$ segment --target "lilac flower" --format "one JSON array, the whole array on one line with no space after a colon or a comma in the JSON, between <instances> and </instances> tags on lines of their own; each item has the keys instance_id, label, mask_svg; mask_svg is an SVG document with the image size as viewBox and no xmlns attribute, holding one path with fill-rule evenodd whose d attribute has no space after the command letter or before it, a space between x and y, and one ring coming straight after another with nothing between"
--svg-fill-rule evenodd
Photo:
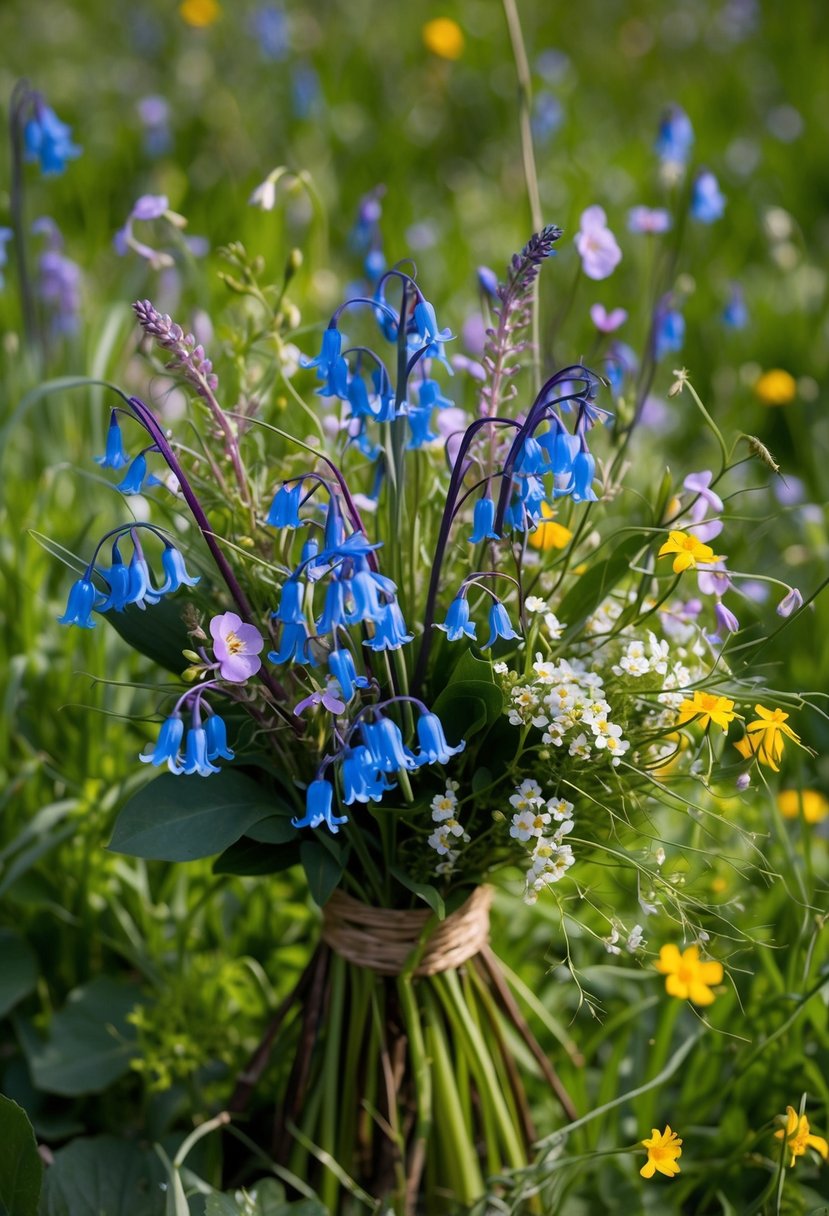
<instances>
[{"instance_id":1,"label":"lilac flower","mask_svg":"<svg viewBox=\"0 0 829 1216\"><path fill-rule=\"evenodd\" d=\"M735 633L739 631L740 627L739 622L734 613L729 609L718 599L715 606L715 617L718 629L723 630L728 633Z\"/></svg>"},{"instance_id":2,"label":"lilac flower","mask_svg":"<svg viewBox=\"0 0 829 1216\"><path fill-rule=\"evenodd\" d=\"M606 334L612 333L622 325L627 320L628 314L625 309L618 307L608 312L603 304L597 303L590 307L590 316L596 329L601 333Z\"/></svg>"},{"instance_id":3,"label":"lilac flower","mask_svg":"<svg viewBox=\"0 0 829 1216\"><path fill-rule=\"evenodd\" d=\"M117 470L129 464L130 456L124 451L122 434L118 420L117 412L112 410L107 435L104 455L93 458L100 466Z\"/></svg>"},{"instance_id":4,"label":"lilac flower","mask_svg":"<svg viewBox=\"0 0 829 1216\"><path fill-rule=\"evenodd\" d=\"M63 238L56 224L48 217L41 217L32 224L33 233L45 237L46 245L38 260L37 292L49 316L53 331L58 334L71 334L77 331L81 304L81 272L79 266L63 254Z\"/></svg>"},{"instance_id":5,"label":"lilac flower","mask_svg":"<svg viewBox=\"0 0 829 1216\"><path fill-rule=\"evenodd\" d=\"M582 260L582 268L587 277L594 280L601 280L607 278L621 261L622 253L615 238L606 224L606 214L601 206L595 205L586 209L581 216L579 233L575 239L578 252Z\"/></svg>"},{"instance_id":6,"label":"lilac flower","mask_svg":"<svg viewBox=\"0 0 829 1216\"><path fill-rule=\"evenodd\" d=\"M630 209L628 213L628 230L637 234L661 234L669 231L672 225L672 220L669 212L663 208L651 208L639 205Z\"/></svg>"},{"instance_id":7,"label":"lilac flower","mask_svg":"<svg viewBox=\"0 0 829 1216\"><path fill-rule=\"evenodd\" d=\"M176 227L183 227L186 221L176 213L169 210L169 203L167 197L162 195L143 195L138 198L132 208L123 227L114 234L113 245L119 256L124 256L131 250L149 263L152 269L159 270L173 265L173 259L170 254L156 249L138 240L133 234L133 224L137 221L151 221L164 217Z\"/></svg>"},{"instance_id":8,"label":"lilac flower","mask_svg":"<svg viewBox=\"0 0 829 1216\"><path fill-rule=\"evenodd\" d=\"M153 749L140 753L139 758L142 762L159 767L166 763L170 772L177 775L183 771L179 759L179 751L184 731L184 726L181 717L176 713L165 720L161 727L157 741Z\"/></svg>"},{"instance_id":9,"label":"lilac flower","mask_svg":"<svg viewBox=\"0 0 829 1216\"><path fill-rule=\"evenodd\" d=\"M329 687L321 691L315 691L297 703L293 711L296 716L301 715L307 708L321 705L330 713L337 716L341 715L345 709L345 704L332 690L336 688L336 682L332 680Z\"/></svg>"},{"instance_id":10,"label":"lilac flower","mask_svg":"<svg viewBox=\"0 0 829 1216\"><path fill-rule=\"evenodd\" d=\"M95 623L91 618L92 610L100 600L100 594L88 577L83 577L75 582L70 590L66 609L63 615L57 618L59 623L90 629L95 628Z\"/></svg>"},{"instance_id":11,"label":"lilac flower","mask_svg":"<svg viewBox=\"0 0 829 1216\"><path fill-rule=\"evenodd\" d=\"M187 732L184 759L180 771L188 775L196 773L204 777L221 771L208 760L208 744L206 731L203 726L194 724Z\"/></svg>"},{"instance_id":12,"label":"lilac flower","mask_svg":"<svg viewBox=\"0 0 829 1216\"><path fill-rule=\"evenodd\" d=\"M688 116L680 106L673 104L667 108L660 123L655 149L661 161L682 166L687 162L694 140L694 132Z\"/></svg>"},{"instance_id":13,"label":"lilac flower","mask_svg":"<svg viewBox=\"0 0 829 1216\"><path fill-rule=\"evenodd\" d=\"M776 611L779 616L787 618L799 610L803 605L803 596L797 588L790 588L786 595L777 606Z\"/></svg>"},{"instance_id":14,"label":"lilac flower","mask_svg":"<svg viewBox=\"0 0 829 1216\"><path fill-rule=\"evenodd\" d=\"M40 98L36 96L34 104L34 115L26 124L24 131L24 141L25 157L27 161L39 161L43 174L63 174L67 161L81 155L81 149L72 143L71 128L60 120L52 109Z\"/></svg>"},{"instance_id":15,"label":"lilac flower","mask_svg":"<svg viewBox=\"0 0 829 1216\"><path fill-rule=\"evenodd\" d=\"M702 544L707 544L718 536L722 531L724 526L721 520L716 519L713 519L689 525L687 531L695 536Z\"/></svg>"},{"instance_id":16,"label":"lilac flower","mask_svg":"<svg viewBox=\"0 0 829 1216\"><path fill-rule=\"evenodd\" d=\"M222 679L241 684L258 672L261 666L259 655L264 645L264 639L255 626L244 623L236 613L228 612L212 618L209 627L213 642L214 655L218 662Z\"/></svg>"},{"instance_id":17,"label":"lilac flower","mask_svg":"<svg viewBox=\"0 0 829 1216\"><path fill-rule=\"evenodd\" d=\"M305 827L317 828L324 823L333 834L337 834L339 827L348 821L347 816L339 817L334 815L332 808L334 790L330 782L322 779L316 779L309 784L306 794L306 813L304 817L291 819L293 826L298 829Z\"/></svg>"},{"instance_id":18,"label":"lilac flower","mask_svg":"<svg viewBox=\"0 0 829 1216\"><path fill-rule=\"evenodd\" d=\"M697 580L700 593L704 595L724 595L732 586L731 581L723 561L719 561L706 569L698 569Z\"/></svg>"},{"instance_id":19,"label":"lilac flower","mask_svg":"<svg viewBox=\"0 0 829 1216\"><path fill-rule=\"evenodd\" d=\"M474 640L476 636L476 625L470 621L470 611L467 599L462 595L455 598L448 609L445 624L436 624L436 627L446 633L448 641L453 642L458 640L465 635Z\"/></svg>"},{"instance_id":20,"label":"lilac flower","mask_svg":"<svg viewBox=\"0 0 829 1216\"><path fill-rule=\"evenodd\" d=\"M726 200L720 190L716 177L709 170L702 170L694 179L690 208L692 217L702 223L709 224L714 222L720 218L724 212Z\"/></svg>"},{"instance_id":21,"label":"lilac flower","mask_svg":"<svg viewBox=\"0 0 829 1216\"><path fill-rule=\"evenodd\" d=\"M723 511L724 505L721 499L710 487L714 474L709 470L703 470L699 472L687 475L683 483L685 489L697 495L697 499L691 509L691 515L694 522L700 522L708 509L718 514Z\"/></svg>"},{"instance_id":22,"label":"lilac flower","mask_svg":"<svg viewBox=\"0 0 829 1216\"><path fill-rule=\"evenodd\" d=\"M490 638L483 644L482 649L488 649L500 638L507 640L520 639L521 635L514 631L504 605L499 601L494 601L491 607L489 617Z\"/></svg>"}]
</instances>

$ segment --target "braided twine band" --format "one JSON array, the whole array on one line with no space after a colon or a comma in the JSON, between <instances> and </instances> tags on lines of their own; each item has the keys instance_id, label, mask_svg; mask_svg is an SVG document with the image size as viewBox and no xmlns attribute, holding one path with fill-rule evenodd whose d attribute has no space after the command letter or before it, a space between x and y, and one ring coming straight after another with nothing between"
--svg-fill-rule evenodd
<instances>
[{"instance_id":1,"label":"braided twine band","mask_svg":"<svg viewBox=\"0 0 829 1216\"><path fill-rule=\"evenodd\" d=\"M337 888L324 908L322 938L332 949L350 962L383 975L400 975L413 951L418 951L425 928L435 917L429 909L418 909L405 911L367 906ZM464 904L442 922L438 922L429 937L412 972L416 976L430 975L456 968L487 946L489 937L489 911L493 897L493 889L487 885L476 888Z\"/></svg>"}]
</instances>

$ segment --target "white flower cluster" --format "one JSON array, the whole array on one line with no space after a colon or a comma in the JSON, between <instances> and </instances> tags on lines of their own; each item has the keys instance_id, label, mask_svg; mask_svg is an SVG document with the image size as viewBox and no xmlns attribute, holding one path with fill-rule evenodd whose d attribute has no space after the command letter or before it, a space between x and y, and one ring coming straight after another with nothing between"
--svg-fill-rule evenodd
<instances>
[{"instance_id":1,"label":"white flower cluster","mask_svg":"<svg viewBox=\"0 0 829 1216\"><path fill-rule=\"evenodd\" d=\"M540 785L530 778L521 783L509 800L513 810L509 836L529 846L532 855L526 875L525 901L530 904L535 903L542 890L558 881L575 861L572 848L562 841L573 828L573 804L561 798L544 799Z\"/></svg>"},{"instance_id":2,"label":"white flower cluster","mask_svg":"<svg viewBox=\"0 0 829 1216\"><path fill-rule=\"evenodd\" d=\"M619 955L621 951L620 941L622 936L626 931L623 925L619 922L613 921L611 932L603 941L607 952L613 955ZM645 945L643 926L637 923L633 927L624 944L627 951L633 955Z\"/></svg>"},{"instance_id":3,"label":"white flower cluster","mask_svg":"<svg viewBox=\"0 0 829 1216\"><path fill-rule=\"evenodd\" d=\"M544 730L543 742L558 747L568 745L569 755L587 759L597 752L604 752L611 757L611 763L616 767L631 744L622 737L622 727L610 720L611 708L603 694L604 681L598 673L588 670L586 664L580 659L545 661L539 653L533 666L536 678L532 684L516 684L510 691L509 721L514 725L529 724Z\"/></svg>"},{"instance_id":4,"label":"white flower cluster","mask_svg":"<svg viewBox=\"0 0 829 1216\"><path fill-rule=\"evenodd\" d=\"M442 860L435 866L435 873L444 876L451 873L460 854L459 844L468 842L470 838L456 817L458 801L457 794L459 783L448 779L444 794L438 794L432 799L431 808L432 820L437 826L426 841Z\"/></svg>"}]
</instances>

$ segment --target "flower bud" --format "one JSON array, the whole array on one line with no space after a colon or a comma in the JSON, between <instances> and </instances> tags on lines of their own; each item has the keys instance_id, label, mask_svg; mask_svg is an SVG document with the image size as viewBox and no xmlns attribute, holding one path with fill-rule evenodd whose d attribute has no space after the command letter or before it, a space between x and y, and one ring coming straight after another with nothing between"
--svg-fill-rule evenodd
<instances>
[{"instance_id":1,"label":"flower bud","mask_svg":"<svg viewBox=\"0 0 829 1216\"><path fill-rule=\"evenodd\" d=\"M778 615L782 617L787 618L792 615L802 607L803 603L803 599L802 595L797 588L791 588L778 605L776 610Z\"/></svg>"}]
</instances>

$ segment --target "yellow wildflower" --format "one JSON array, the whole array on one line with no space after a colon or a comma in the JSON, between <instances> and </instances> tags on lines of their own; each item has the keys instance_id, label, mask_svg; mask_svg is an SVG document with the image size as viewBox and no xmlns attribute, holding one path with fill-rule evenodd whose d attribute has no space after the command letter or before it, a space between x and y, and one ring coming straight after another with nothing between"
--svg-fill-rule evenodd
<instances>
[{"instance_id":1,"label":"yellow wildflower","mask_svg":"<svg viewBox=\"0 0 829 1216\"><path fill-rule=\"evenodd\" d=\"M796 790L791 789L781 791L777 797L777 803L780 813L787 818L799 818L802 806L803 819L810 824L820 823L829 813L829 801L821 792L811 789Z\"/></svg>"},{"instance_id":2,"label":"yellow wildflower","mask_svg":"<svg viewBox=\"0 0 829 1216\"><path fill-rule=\"evenodd\" d=\"M423 41L427 49L437 56L449 60L458 60L463 53L465 44L463 32L457 22L447 17L439 17L428 22L423 26L422 33Z\"/></svg>"},{"instance_id":3,"label":"yellow wildflower","mask_svg":"<svg viewBox=\"0 0 829 1216\"><path fill-rule=\"evenodd\" d=\"M776 368L763 373L756 382L754 386L755 393L761 403L768 406L780 406L789 404L795 399L797 387L794 377L788 372L782 369Z\"/></svg>"},{"instance_id":4,"label":"yellow wildflower","mask_svg":"<svg viewBox=\"0 0 829 1216\"><path fill-rule=\"evenodd\" d=\"M656 1128L652 1129L651 1138L643 1139L641 1143L647 1149L648 1159L644 1166L640 1169L641 1176L648 1179L654 1176L656 1170L668 1177L673 1177L681 1171L677 1161L682 1153L681 1146L683 1142L671 1129L666 1123L665 1131L661 1132Z\"/></svg>"},{"instance_id":5,"label":"yellow wildflower","mask_svg":"<svg viewBox=\"0 0 829 1216\"><path fill-rule=\"evenodd\" d=\"M666 992L670 995L683 999L689 999L697 1005L710 1005L716 998L710 986L720 983L723 978L723 966L717 961L701 961L699 957L699 947L695 945L689 946L681 955L678 947L674 944L668 944L661 947L659 959L655 964L656 969L666 977Z\"/></svg>"},{"instance_id":6,"label":"yellow wildflower","mask_svg":"<svg viewBox=\"0 0 829 1216\"><path fill-rule=\"evenodd\" d=\"M789 715L780 709L769 710L758 704L754 708L759 717L746 725L746 735L734 744L737 749L745 759L756 756L760 763L778 772L784 746L783 737L789 738L800 744L800 738L786 723Z\"/></svg>"},{"instance_id":7,"label":"yellow wildflower","mask_svg":"<svg viewBox=\"0 0 829 1216\"><path fill-rule=\"evenodd\" d=\"M670 538L661 546L658 555L660 557L674 553L673 572L678 574L688 569L693 569L699 564L710 565L723 559L715 554L711 548L697 539L694 535L678 530L673 530L668 533Z\"/></svg>"},{"instance_id":8,"label":"yellow wildflower","mask_svg":"<svg viewBox=\"0 0 829 1216\"><path fill-rule=\"evenodd\" d=\"M221 14L221 9L216 0L183 0L179 7L179 13L183 20L189 25L196 28L204 28L216 22Z\"/></svg>"},{"instance_id":9,"label":"yellow wildflower","mask_svg":"<svg viewBox=\"0 0 829 1216\"><path fill-rule=\"evenodd\" d=\"M734 702L730 698L698 690L693 693L693 698L683 700L677 725L694 720L704 729L708 728L712 722L726 732L730 723L738 716L734 711Z\"/></svg>"},{"instance_id":10,"label":"yellow wildflower","mask_svg":"<svg viewBox=\"0 0 829 1216\"><path fill-rule=\"evenodd\" d=\"M825 1161L829 1155L829 1146L824 1138L810 1133L810 1123L805 1115L798 1116L793 1107L787 1105L786 1114L786 1126L775 1132L775 1137L781 1140L786 1139L787 1150L791 1153L789 1168L794 1167L797 1157L805 1154L807 1148L814 1148Z\"/></svg>"},{"instance_id":11,"label":"yellow wildflower","mask_svg":"<svg viewBox=\"0 0 829 1216\"><path fill-rule=\"evenodd\" d=\"M542 502L542 513L543 519L529 536L529 543L532 547L545 551L552 549L564 549L572 539L573 534L571 530L563 525L553 522L555 513L546 502Z\"/></svg>"}]
</instances>

